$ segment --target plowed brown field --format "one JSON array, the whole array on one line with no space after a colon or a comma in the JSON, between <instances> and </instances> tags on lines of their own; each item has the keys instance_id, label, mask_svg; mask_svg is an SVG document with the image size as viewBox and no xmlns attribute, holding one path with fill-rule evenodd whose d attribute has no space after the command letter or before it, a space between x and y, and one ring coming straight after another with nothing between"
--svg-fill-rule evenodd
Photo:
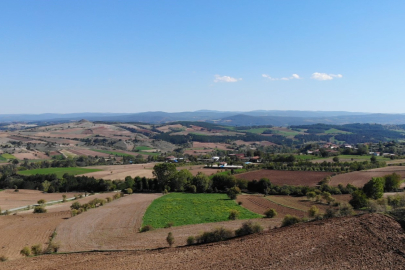
<instances>
[{"instance_id":1,"label":"plowed brown field","mask_svg":"<svg viewBox=\"0 0 405 270\"><path fill-rule=\"evenodd\" d=\"M381 177L388 174L396 173L402 176L402 178L405 178L405 167L401 166L390 166L386 167L363 171L359 171L333 176L330 182L330 185L335 186L339 184L346 186L347 184L351 184L358 187L363 187L365 183L366 183L374 177Z\"/></svg>"},{"instance_id":2,"label":"plowed brown field","mask_svg":"<svg viewBox=\"0 0 405 270\"><path fill-rule=\"evenodd\" d=\"M333 174L329 172L323 172L301 171L289 171L267 170L260 170L239 174L235 176L240 179L245 179L250 181L255 180L259 180L262 178L268 178L272 184L281 185L292 185L313 186L317 185L321 180L328 176Z\"/></svg>"},{"instance_id":3,"label":"plowed brown field","mask_svg":"<svg viewBox=\"0 0 405 270\"><path fill-rule=\"evenodd\" d=\"M212 244L179 248L168 248L163 250L115 252L100 252L73 254L65 254L50 256L42 256L0 263L0 269L89 269L224 269L367 269L405 269L405 236L404 231L397 222L386 216L375 214L332 219L306 223L284 228L276 229L263 233Z\"/></svg>"}]
</instances>

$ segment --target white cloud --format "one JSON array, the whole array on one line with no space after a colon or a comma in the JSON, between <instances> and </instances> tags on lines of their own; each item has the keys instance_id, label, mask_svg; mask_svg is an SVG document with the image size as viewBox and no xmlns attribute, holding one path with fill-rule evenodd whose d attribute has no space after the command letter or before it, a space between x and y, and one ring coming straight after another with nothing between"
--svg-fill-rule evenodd
<instances>
[{"instance_id":1,"label":"white cloud","mask_svg":"<svg viewBox=\"0 0 405 270\"><path fill-rule=\"evenodd\" d=\"M340 74L329 74L316 72L312 74L311 79L320 80L320 81L327 80L333 80L335 78L340 78L344 77Z\"/></svg>"},{"instance_id":2,"label":"white cloud","mask_svg":"<svg viewBox=\"0 0 405 270\"><path fill-rule=\"evenodd\" d=\"M290 77L274 78L266 74L262 74L262 77L266 78L273 81L278 80L283 80L285 81L295 79L301 79L301 77L297 74L292 74L292 76Z\"/></svg>"},{"instance_id":3,"label":"white cloud","mask_svg":"<svg viewBox=\"0 0 405 270\"><path fill-rule=\"evenodd\" d=\"M214 83L215 82L236 82L242 80L242 78L234 78L229 76L225 76L215 75Z\"/></svg>"}]
</instances>

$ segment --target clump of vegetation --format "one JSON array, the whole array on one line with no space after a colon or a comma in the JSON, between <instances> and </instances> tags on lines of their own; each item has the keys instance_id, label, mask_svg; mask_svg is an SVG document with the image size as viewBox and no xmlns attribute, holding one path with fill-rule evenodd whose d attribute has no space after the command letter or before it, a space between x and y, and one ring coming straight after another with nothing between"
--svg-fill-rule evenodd
<instances>
[{"instance_id":1,"label":"clump of vegetation","mask_svg":"<svg viewBox=\"0 0 405 270\"><path fill-rule=\"evenodd\" d=\"M264 212L266 218L274 218L277 214L276 210L271 208L267 210L266 210L265 214Z\"/></svg>"},{"instance_id":2,"label":"clump of vegetation","mask_svg":"<svg viewBox=\"0 0 405 270\"><path fill-rule=\"evenodd\" d=\"M307 192L306 196L308 200L314 200L316 196L316 193L312 191L308 192Z\"/></svg>"},{"instance_id":3,"label":"clump of vegetation","mask_svg":"<svg viewBox=\"0 0 405 270\"><path fill-rule=\"evenodd\" d=\"M251 221L247 221L242 224L241 228L240 228L235 231L235 235L238 236L242 236L257 233L259 233L263 231L263 227L259 224L258 223L254 223Z\"/></svg>"},{"instance_id":4,"label":"clump of vegetation","mask_svg":"<svg viewBox=\"0 0 405 270\"><path fill-rule=\"evenodd\" d=\"M170 247L172 247L172 245L173 245L175 241L173 236L172 233L173 232L169 232L167 237L166 240Z\"/></svg>"},{"instance_id":5,"label":"clump of vegetation","mask_svg":"<svg viewBox=\"0 0 405 270\"><path fill-rule=\"evenodd\" d=\"M196 237L196 242L200 244L207 243L223 241L233 237L234 236L234 232L231 230L221 227L208 232L205 232L200 235Z\"/></svg>"},{"instance_id":6,"label":"clump of vegetation","mask_svg":"<svg viewBox=\"0 0 405 270\"><path fill-rule=\"evenodd\" d=\"M227 195L231 200L235 200L237 197L237 195L241 194L241 191L239 187L235 186L231 188L230 188L227 193Z\"/></svg>"},{"instance_id":7,"label":"clump of vegetation","mask_svg":"<svg viewBox=\"0 0 405 270\"><path fill-rule=\"evenodd\" d=\"M3 262L7 261L8 259L9 258L3 255L0 256L0 261Z\"/></svg>"},{"instance_id":8,"label":"clump of vegetation","mask_svg":"<svg viewBox=\"0 0 405 270\"><path fill-rule=\"evenodd\" d=\"M106 199L107 203L109 203L113 200L112 199L111 197L107 197Z\"/></svg>"},{"instance_id":9,"label":"clump of vegetation","mask_svg":"<svg viewBox=\"0 0 405 270\"><path fill-rule=\"evenodd\" d=\"M323 218L332 218L338 216L338 211L336 209L332 208L328 208L325 212L325 215L324 213Z\"/></svg>"},{"instance_id":10,"label":"clump of vegetation","mask_svg":"<svg viewBox=\"0 0 405 270\"><path fill-rule=\"evenodd\" d=\"M34 209L33 213L46 213L47 211L44 206L36 206Z\"/></svg>"},{"instance_id":11,"label":"clump of vegetation","mask_svg":"<svg viewBox=\"0 0 405 270\"><path fill-rule=\"evenodd\" d=\"M319 213L319 209L314 205L308 210L308 216L312 218L313 218L317 217Z\"/></svg>"},{"instance_id":12,"label":"clump of vegetation","mask_svg":"<svg viewBox=\"0 0 405 270\"><path fill-rule=\"evenodd\" d=\"M62 196L62 202L66 202L66 195L64 193Z\"/></svg>"},{"instance_id":13,"label":"clump of vegetation","mask_svg":"<svg viewBox=\"0 0 405 270\"><path fill-rule=\"evenodd\" d=\"M20 254L27 257L31 255L31 249L27 246L25 246L20 252Z\"/></svg>"},{"instance_id":14,"label":"clump of vegetation","mask_svg":"<svg viewBox=\"0 0 405 270\"><path fill-rule=\"evenodd\" d=\"M365 193L361 190L357 190L352 193L352 197L350 201L349 202L353 207L355 209L359 209L367 206L368 204L368 199Z\"/></svg>"},{"instance_id":15,"label":"clump of vegetation","mask_svg":"<svg viewBox=\"0 0 405 270\"><path fill-rule=\"evenodd\" d=\"M43 205L47 202L43 199L41 199L36 202L40 205Z\"/></svg>"},{"instance_id":16,"label":"clump of vegetation","mask_svg":"<svg viewBox=\"0 0 405 270\"><path fill-rule=\"evenodd\" d=\"M165 227L166 228L170 228L174 225L173 222L168 222Z\"/></svg>"},{"instance_id":17,"label":"clump of vegetation","mask_svg":"<svg viewBox=\"0 0 405 270\"><path fill-rule=\"evenodd\" d=\"M293 215L286 215L283 220L282 223L281 227L284 227L293 225L298 223L302 221L301 220L300 218Z\"/></svg>"},{"instance_id":18,"label":"clump of vegetation","mask_svg":"<svg viewBox=\"0 0 405 270\"><path fill-rule=\"evenodd\" d=\"M194 236L189 236L187 239L187 245L191 245L195 244L195 240L196 241Z\"/></svg>"},{"instance_id":19,"label":"clump of vegetation","mask_svg":"<svg viewBox=\"0 0 405 270\"><path fill-rule=\"evenodd\" d=\"M132 194L133 192L134 191L130 188L128 188L124 190L125 192L124 193L128 194Z\"/></svg>"},{"instance_id":20,"label":"clump of vegetation","mask_svg":"<svg viewBox=\"0 0 405 270\"><path fill-rule=\"evenodd\" d=\"M119 193L117 193L113 195L113 200L119 199L121 196L121 194Z\"/></svg>"},{"instance_id":21,"label":"clump of vegetation","mask_svg":"<svg viewBox=\"0 0 405 270\"><path fill-rule=\"evenodd\" d=\"M350 204L344 203L346 204L342 204L339 209L339 216L349 216L354 214L353 208Z\"/></svg>"},{"instance_id":22,"label":"clump of vegetation","mask_svg":"<svg viewBox=\"0 0 405 270\"><path fill-rule=\"evenodd\" d=\"M150 225L147 225L143 226L140 230L140 232L145 232L153 230L153 227Z\"/></svg>"},{"instance_id":23,"label":"clump of vegetation","mask_svg":"<svg viewBox=\"0 0 405 270\"><path fill-rule=\"evenodd\" d=\"M238 219L239 215L240 215L239 211L238 211L234 209L232 209L231 211L230 209L229 218L228 216L229 220L234 220Z\"/></svg>"},{"instance_id":24,"label":"clump of vegetation","mask_svg":"<svg viewBox=\"0 0 405 270\"><path fill-rule=\"evenodd\" d=\"M37 256L37 255L41 255L43 251L42 249L42 245L40 244L35 245L31 246L31 251L32 255Z\"/></svg>"}]
</instances>

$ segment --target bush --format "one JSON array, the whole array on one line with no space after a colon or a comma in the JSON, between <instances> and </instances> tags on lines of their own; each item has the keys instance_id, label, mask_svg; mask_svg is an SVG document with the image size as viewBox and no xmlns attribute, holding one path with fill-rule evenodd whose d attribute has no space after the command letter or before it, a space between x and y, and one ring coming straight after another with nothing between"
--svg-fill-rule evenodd
<instances>
[{"instance_id":1,"label":"bush","mask_svg":"<svg viewBox=\"0 0 405 270\"><path fill-rule=\"evenodd\" d=\"M134 191L130 188L126 188L128 189L125 189L125 193L128 194L132 194L133 192Z\"/></svg>"},{"instance_id":2,"label":"bush","mask_svg":"<svg viewBox=\"0 0 405 270\"><path fill-rule=\"evenodd\" d=\"M62 196L62 202L66 202L66 195L64 193Z\"/></svg>"},{"instance_id":3,"label":"bush","mask_svg":"<svg viewBox=\"0 0 405 270\"><path fill-rule=\"evenodd\" d=\"M46 203L47 202L43 199L41 199L36 202L41 205L42 205Z\"/></svg>"},{"instance_id":4,"label":"bush","mask_svg":"<svg viewBox=\"0 0 405 270\"><path fill-rule=\"evenodd\" d=\"M145 232L153 230L153 227L150 225L147 225L143 226L140 230L140 232Z\"/></svg>"},{"instance_id":5,"label":"bush","mask_svg":"<svg viewBox=\"0 0 405 270\"><path fill-rule=\"evenodd\" d=\"M243 223L241 227L235 231L235 235L238 236L242 236L257 233L259 233L263 231L263 228L260 224L256 223L251 222L253 221L248 221L244 223Z\"/></svg>"},{"instance_id":6,"label":"bush","mask_svg":"<svg viewBox=\"0 0 405 270\"><path fill-rule=\"evenodd\" d=\"M7 261L8 259L9 258L3 255L1 256L0 257L0 261L3 262Z\"/></svg>"},{"instance_id":7,"label":"bush","mask_svg":"<svg viewBox=\"0 0 405 270\"><path fill-rule=\"evenodd\" d=\"M337 210L333 208L328 208L323 216L323 218L332 218L337 216Z\"/></svg>"},{"instance_id":8,"label":"bush","mask_svg":"<svg viewBox=\"0 0 405 270\"><path fill-rule=\"evenodd\" d=\"M41 255L42 253L42 245L40 244L36 244L38 245L31 246L31 251L32 255L37 256L37 255Z\"/></svg>"},{"instance_id":9,"label":"bush","mask_svg":"<svg viewBox=\"0 0 405 270\"><path fill-rule=\"evenodd\" d=\"M353 208L350 204L344 203L346 204L342 204L339 209L339 216L348 216L353 215L354 211L353 212Z\"/></svg>"},{"instance_id":10,"label":"bush","mask_svg":"<svg viewBox=\"0 0 405 270\"><path fill-rule=\"evenodd\" d=\"M46 253L50 254L51 253L57 253L60 247L60 244L59 243L55 243L51 241L48 246L46 252Z\"/></svg>"},{"instance_id":11,"label":"bush","mask_svg":"<svg viewBox=\"0 0 405 270\"><path fill-rule=\"evenodd\" d=\"M169 232L167 237L166 240L170 247L174 244L175 240L174 242L174 238L171 232Z\"/></svg>"},{"instance_id":12,"label":"bush","mask_svg":"<svg viewBox=\"0 0 405 270\"><path fill-rule=\"evenodd\" d=\"M71 217L73 217L79 214L78 211L79 210L73 209L71 211Z\"/></svg>"},{"instance_id":13,"label":"bush","mask_svg":"<svg viewBox=\"0 0 405 270\"><path fill-rule=\"evenodd\" d=\"M193 236L189 236L187 239L187 245L193 245L195 242L195 237Z\"/></svg>"},{"instance_id":14,"label":"bush","mask_svg":"<svg viewBox=\"0 0 405 270\"><path fill-rule=\"evenodd\" d=\"M357 190L352 193L352 198L349 202L353 207L355 209L359 209L367 206L368 204L368 200L366 194L361 190Z\"/></svg>"},{"instance_id":15,"label":"bush","mask_svg":"<svg viewBox=\"0 0 405 270\"><path fill-rule=\"evenodd\" d=\"M319 214L319 210L314 204L308 211L308 213L309 217L313 218L315 217Z\"/></svg>"},{"instance_id":16,"label":"bush","mask_svg":"<svg viewBox=\"0 0 405 270\"><path fill-rule=\"evenodd\" d=\"M119 193L117 193L113 195L113 200L119 199L121 196L121 194Z\"/></svg>"},{"instance_id":17,"label":"bush","mask_svg":"<svg viewBox=\"0 0 405 270\"><path fill-rule=\"evenodd\" d=\"M231 212L230 213L228 218L231 220L236 220L239 216L239 211L233 209L229 211Z\"/></svg>"},{"instance_id":18,"label":"bush","mask_svg":"<svg viewBox=\"0 0 405 270\"><path fill-rule=\"evenodd\" d=\"M237 186L230 188L227 193L228 197L232 200L234 200L237 198L237 194L238 196L241 192L242 191L238 188L240 187L235 187Z\"/></svg>"},{"instance_id":19,"label":"bush","mask_svg":"<svg viewBox=\"0 0 405 270\"><path fill-rule=\"evenodd\" d=\"M277 214L276 210L274 209L269 209L264 213L267 219L268 218L274 218Z\"/></svg>"},{"instance_id":20,"label":"bush","mask_svg":"<svg viewBox=\"0 0 405 270\"><path fill-rule=\"evenodd\" d=\"M312 200L316 197L316 193L312 191L310 193L309 191L306 195L306 196L308 200Z\"/></svg>"},{"instance_id":21,"label":"bush","mask_svg":"<svg viewBox=\"0 0 405 270\"><path fill-rule=\"evenodd\" d=\"M200 244L207 243L222 241L226 240L234 236L234 232L230 230L222 227L213 230L209 232L205 232L196 238L196 242Z\"/></svg>"},{"instance_id":22,"label":"bush","mask_svg":"<svg viewBox=\"0 0 405 270\"><path fill-rule=\"evenodd\" d=\"M301 219L295 216L291 215L286 215L283 220L282 223L281 227L290 226L295 224L301 222Z\"/></svg>"},{"instance_id":23,"label":"bush","mask_svg":"<svg viewBox=\"0 0 405 270\"><path fill-rule=\"evenodd\" d=\"M81 204L78 202L74 202L70 207L73 211L73 209L77 210L81 208Z\"/></svg>"},{"instance_id":24,"label":"bush","mask_svg":"<svg viewBox=\"0 0 405 270\"><path fill-rule=\"evenodd\" d=\"M107 203L109 203L113 200L112 199L111 197L107 197L106 199Z\"/></svg>"},{"instance_id":25,"label":"bush","mask_svg":"<svg viewBox=\"0 0 405 270\"><path fill-rule=\"evenodd\" d=\"M27 246L25 246L20 252L20 254L27 257L31 255L31 251L29 247Z\"/></svg>"},{"instance_id":26,"label":"bush","mask_svg":"<svg viewBox=\"0 0 405 270\"><path fill-rule=\"evenodd\" d=\"M48 211L42 206L37 206L34 208L34 212L32 213L45 213Z\"/></svg>"}]
</instances>

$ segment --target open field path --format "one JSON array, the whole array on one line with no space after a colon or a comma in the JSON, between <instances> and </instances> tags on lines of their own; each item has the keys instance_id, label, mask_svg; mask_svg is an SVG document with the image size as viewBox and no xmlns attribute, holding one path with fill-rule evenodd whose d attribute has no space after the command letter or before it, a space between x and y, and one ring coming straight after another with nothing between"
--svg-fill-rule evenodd
<instances>
[{"instance_id":1,"label":"open field path","mask_svg":"<svg viewBox=\"0 0 405 270\"><path fill-rule=\"evenodd\" d=\"M211 244L176 248L170 248L148 251L99 252L51 255L27 258L0 263L0 269L14 270L37 269L45 270L52 269L84 269L88 270L97 269L140 269L144 270L153 269L279 269L297 270L304 269L405 269L405 235L404 231L397 222L387 216L376 214L368 214L360 216L337 218L300 224L288 227L271 230L263 233Z\"/></svg>"}]
</instances>

